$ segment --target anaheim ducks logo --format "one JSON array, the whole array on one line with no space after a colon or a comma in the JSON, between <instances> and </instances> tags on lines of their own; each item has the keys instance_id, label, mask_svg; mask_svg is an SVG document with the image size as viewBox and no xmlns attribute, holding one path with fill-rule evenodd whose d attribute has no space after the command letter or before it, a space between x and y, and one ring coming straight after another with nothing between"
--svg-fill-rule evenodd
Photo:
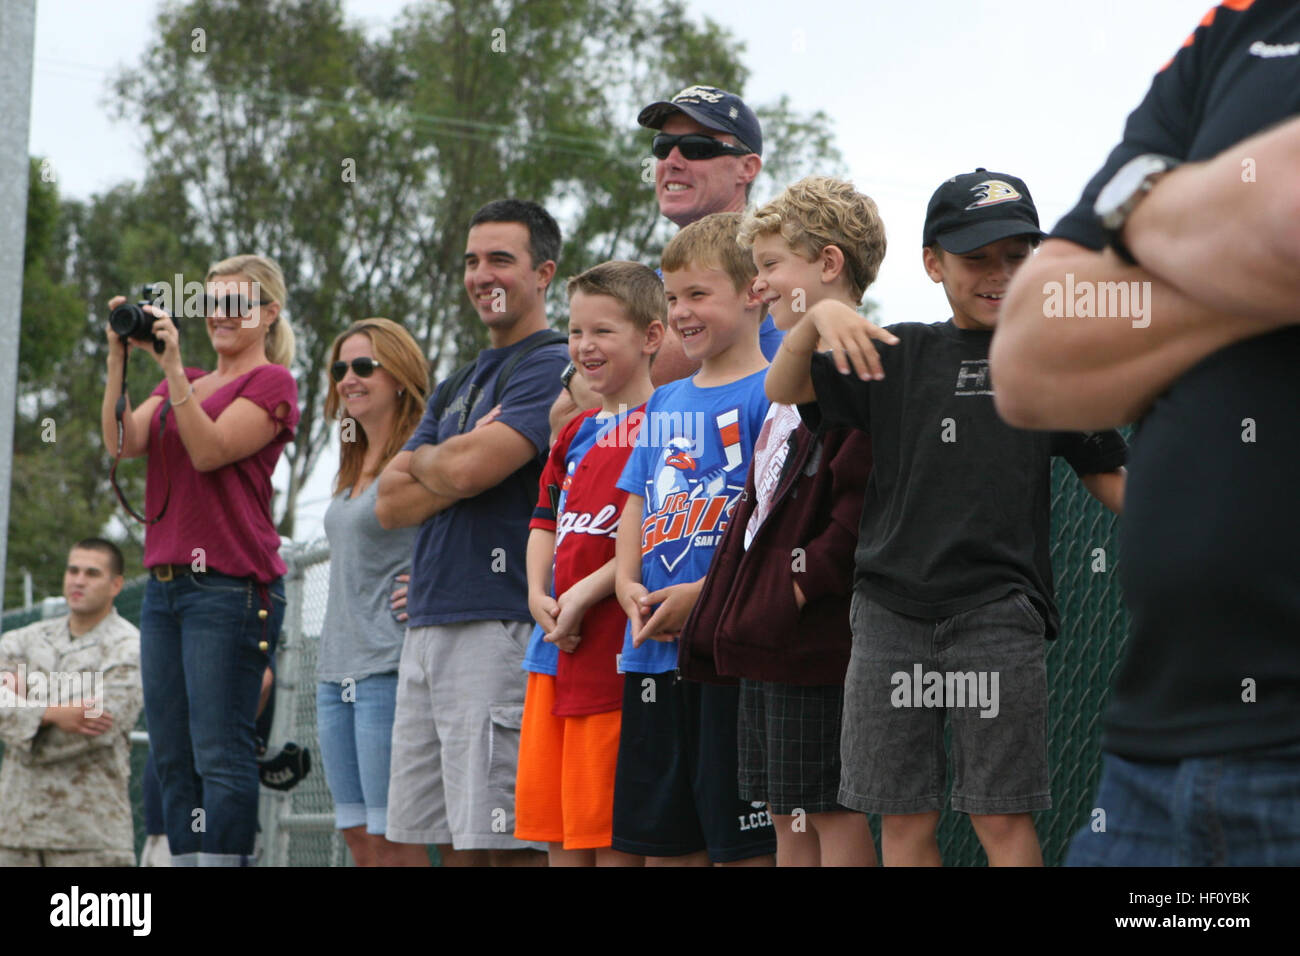
<instances>
[{"instance_id":1,"label":"anaheim ducks logo","mask_svg":"<svg viewBox=\"0 0 1300 956\"><path fill-rule=\"evenodd\" d=\"M1022 195L1014 187L1002 180L986 180L971 188L976 194L976 200L965 208L969 210L981 208L1021 199Z\"/></svg>"},{"instance_id":2,"label":"anaheim ducks logo","mask_svg":"<svg viewBox=\"0 0 1300 956\"><path fill-rule=\"evenodd\" d=\"M717 103L723 98L724 92L716 88L706 86L694 85L684 89L675 95L671 102L677 103L681 102L692 103L697 103L702 100L712 103Z\"/></svg>"}]
</instances>

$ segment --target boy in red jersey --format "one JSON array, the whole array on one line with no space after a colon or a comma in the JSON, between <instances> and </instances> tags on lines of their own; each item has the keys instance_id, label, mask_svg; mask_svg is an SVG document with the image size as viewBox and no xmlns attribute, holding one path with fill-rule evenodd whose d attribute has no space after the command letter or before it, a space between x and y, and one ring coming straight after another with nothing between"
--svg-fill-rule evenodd
<instances>
[{"instance_id":1,"label":"boy in red jersey","mask_svg":"<svg viewBox=\"0 0 1300 956\"><path fill-rule=\"evenodd\" d=\"M578 415L558 434L542 476L527 551L530 610L549 641L561 648L555 675L529 673L517 781L517 839L549 843L550 865L640 865L641 857L611 849L614 781L621 725L623 678L617 667L627 619L614 596L614 552L618 523L628 493L615 487L632 448L651 391L650 364L663 338L667 305L662 282L653 270L632 262L605 262L570 280L570 356L588 385L601 399L600 407Z\"/></svg>"}]
</instances>

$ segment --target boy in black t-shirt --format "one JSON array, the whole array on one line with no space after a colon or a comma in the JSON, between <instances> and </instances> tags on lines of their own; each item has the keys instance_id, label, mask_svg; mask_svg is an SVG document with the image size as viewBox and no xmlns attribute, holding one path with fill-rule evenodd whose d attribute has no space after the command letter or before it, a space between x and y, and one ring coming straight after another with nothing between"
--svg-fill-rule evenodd
<instances>
[{"instance_id":1,"label":"boy in black t-shirt","mask_svg":"<svg viewBox=\"0 0 1300 956\"><path fill-rule=\"evenodd\" d=\"M1032 432L1010 428L996 415L987 355L1005 287L1042 236L1029 192L1020 179L980 169L942 183L928 204L922 261L931 280L943 284L953 315L945 324L906 323L882 330L838 302L819 303L789 332L766 380L771 400L797 404L810 428L858 427L872 434L874 467L862 513L852 614L853 650L846 679L839 802L859 811L881 813L885 864L940 864L935 834L946 782L943 740L944 714L950 714L955 770L951 806L968 814L992 865L1041 865L1041 853L1030 812L1051 807L1046 742L1047 687L1043 637L1054 638L1058 627L1049 555L1050 458L1064 455L1092 494L1117 513L1123 497L1125 444L1116 432L1087 434ZM832 351L813 354L819 335ZM871 339L893 346L877 353Z\"/></svg>"}]
</instances>

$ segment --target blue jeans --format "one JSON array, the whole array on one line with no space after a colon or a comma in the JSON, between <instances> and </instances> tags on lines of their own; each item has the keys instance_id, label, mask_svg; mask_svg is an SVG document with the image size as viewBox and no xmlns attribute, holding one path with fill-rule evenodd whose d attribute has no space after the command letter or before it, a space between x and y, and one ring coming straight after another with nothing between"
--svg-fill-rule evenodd
<instances>
[{"instance_id":1,"label":"blue jeans","mask_svg":"<svg viewBox=\"0 0 1300 956\"><path fill-rule=\"evenodd\" d=\"M385 834L392 739L398 680L396 671L363 678L350 685L325 681L319 682L317 693L317 717L318 739L327 782L335 805L336 825L339 830L365 825L369 834Z\"/></svg>"},{"instance_id":2,"label":"blue jeans","mask_svg":"<svg viewBox=\"0 0 1300 956\"><path fill-rule=\"evenodd\" d=\"M162 790L164 824L174 865L241 865L252 855L256 833L259 783L254 744L254 726L263 675L278 639L285 608L284 588L280 578L265 586L271 602L265 622L258 616L263 607L262 589L251 580L210 572L182 575L169 582L148 580L141 615L141 668L149 737Z\"/></svg>"},{"instance_id":3,"label":"blue jeans","mask_svg":"<svg viewBox=\"0 0 1300 956\"><path fill-rule=\"evenodd\" d=\"M1300 744L1247 754L1191 758L1169 763L1138 762L1103 753L1103 769L1091 821L1075 835L1065 864L1069 866L1300 866Z\"/></svg>"}]
</instances>

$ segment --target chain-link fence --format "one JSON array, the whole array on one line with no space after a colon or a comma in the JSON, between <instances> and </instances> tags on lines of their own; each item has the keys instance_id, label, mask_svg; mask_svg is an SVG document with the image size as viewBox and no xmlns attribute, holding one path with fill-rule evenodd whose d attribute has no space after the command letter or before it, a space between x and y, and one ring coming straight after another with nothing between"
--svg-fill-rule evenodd
<instances>
[{"instance_id":1,"label":"chain-link fence","mask_svg":"<svg viewBox=\"0 0 1300 956\"><path fill-rule=\"evenodd\" d=\"M285 579L287 606L276 663L276 713L268 752L274 753L284 741L292 741L310 750L314 769L288 794L263 790L262 811L265 865L298 866L323 866L346 865L350 858L334 823L334 809L321 762L317 735L315 698L317 655L328 593L329 554L326 542L281 550L288 569Z\"/></svg>"},{"instance_id":2,"label":"chain-link fence","mask_svg":"<svg viewBox=\"0 0 1300 956\"><path fill-rule=\"evenodd\" d=\"M1049 699L1049 751L1054 809L1035 815L1046 864L1062 863L1072 833L1088 822L1100 767L1099 721L1110 678L1120 656L1128 625L1116 576L1115 518L1089 495L1067 465L1058 459L1053 470L1052 550L1062 633L1048 647ZM328 593L329 553L323 542L305 546L287 546L282 553L290 570L286 577L287 612L276 662L277 691L275 719L269 749L273 754L287 740L312 750L313 768L307 778L288 794L262 789L263 865L345 866L349 855L334 825L333 806L320 762L315 709L315 673L318 642ZM939 829L940 852L948 865L978 865L986 860L966 815L944 812ZM117 602L119 613L138 625L145 579L140 577L125 587ZM145 747L137 746L133 758L132 800L136 810L137 850L144 837L139 779L144 767ZM42 616L39 608L5 613L4 630L24 625Z\"/></svg>"},{"instance_id":3,"label":"chain-link fence","mask_svg":"<svg viewBox=\"0 0 1300 956\"><path fill-rule=\"evenodd\" d=\"M1063 863L1071 836L1089 821L1100 770L1100 720L1112 674L1120 657L1129 624L1116 574L1116 518L1089 494L1069 466L1060 458L1054 460L1052 479L1052 558L1061 623L1058 638L1048 644L1049 718L1048 750L1053 809L1033 815L1047 866ZM966 815L944 812L939 829L939 844L945 864L980 865L987 861Z\"/></svg>"}]
</instances>

